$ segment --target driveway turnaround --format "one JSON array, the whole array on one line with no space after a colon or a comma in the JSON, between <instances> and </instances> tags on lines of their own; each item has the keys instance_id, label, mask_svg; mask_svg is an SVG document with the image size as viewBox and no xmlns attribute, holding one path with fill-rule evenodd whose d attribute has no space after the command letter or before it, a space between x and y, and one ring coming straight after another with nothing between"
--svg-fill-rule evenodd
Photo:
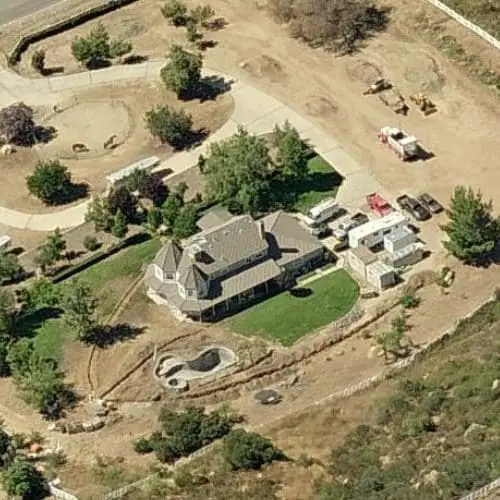
<instances>
[{"instance_id":1,"label":"driveway turnaround","mask_svg":"<svg viewBox=\"0 0 500 500\"><path fill-rule=\"evenodd\" d=\"M283 124L287 119L311 145L338 173L344 177L344 181L337 194L338 201L346 207L363 205L364 193L377 191L387 196L383 188L342 149L338 143L310 121L302 117L281 102L251 86L214 71L205 70L205 76L222 77L230 86L230 93L234 100L234 111L228 122L211 136L199 147L189 151L178 153L161 164L157 170L169 169L171 177L196 165L200 154L206 151L210 143L224 139L235 133L239 125L256 134L270 133L276 124ZM61 93L75 92L89 87L140 78L148 80L157 80L164 61L150 61L142 64L114 66L105 69L39 79L31 79L25 78L9 70L0 70L0 108L22 99L27 105L54 104ZM78 205L48 214L28 214L10 209L0 207L0 224L16 228L40 231L51 231L58 227L63 228L73 227L83 223L88 201Z\"/></svg>"}]
</instances>

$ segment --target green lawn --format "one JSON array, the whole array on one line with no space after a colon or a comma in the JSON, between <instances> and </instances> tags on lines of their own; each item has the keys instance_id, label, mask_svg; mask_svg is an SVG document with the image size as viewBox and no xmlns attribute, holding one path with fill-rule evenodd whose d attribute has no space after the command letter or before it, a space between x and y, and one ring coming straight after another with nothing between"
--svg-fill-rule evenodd
<instances>
[{"instance_id":1,"label":"green lawn","mask_svg":"<svg viewBox=\"0 0 500 500\"><path fill-rule=\"evenodd\" d=\"M343 316L353 307L357 300L359 292L358 284L342 269L309 283L302 288L298 286L292 291L287 291L260 303L234 316L229 322L235 332L245 335L259 335L272 340L276 340L285 346L291 345L302 336Z\"/></svg>"},{"instance_id":2,"label":"green lawn","mask_svg":"<svg viewBox=\"0 0 500 500\"><path fill-rule=\"evenodd\" d=\"M73 279L80 279L90 284L99 298L98 315L104 319L111 314L115 306L127 289L127 280L131 283L140 272L143 266L149 264L162 244L159 239L152 239L125 249L111 257L94 265L78 274ZM39 322L34 327L35 336L34 341L39 352L56 359L60 358L64 341L72 337L61 318L42 318L32 317L31 322Z\"/></svg>"},{"instance_id":3,"label":"green lawn","mask_svg":"<svg viewBox=\"0 0 500 500\"><path fill-rule=\"evenodd\" d=\"M326 198L335 197L342 180L338 173L333 169L331 165L320 156L316 155L309 160L308 165L309 165L310 179L304 183L299 191L298 198L293 207L298 211L305 213L312 207Z\"/></svg>"}]
</instances>

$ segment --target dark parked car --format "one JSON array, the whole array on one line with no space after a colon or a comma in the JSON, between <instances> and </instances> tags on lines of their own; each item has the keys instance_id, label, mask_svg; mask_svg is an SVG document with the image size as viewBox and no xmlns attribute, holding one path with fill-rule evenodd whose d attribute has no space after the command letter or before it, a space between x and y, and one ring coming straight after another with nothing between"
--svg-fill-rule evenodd
<instances>
[{"instance_id":1,"label":"dark parked car","mask_svg":"<svg viewBox=\"0 0 500 500\"><path fill-rule=\"evenodd\" d=\"M421 203L415 199L407 195L402 195L397 198L396 202L400 208L409 214L410 216L419 221L423 221L429 219L431 215L430 211Z\"/></svg>"},{"instance_id":2,"label":"dark parked car","mask_svg":"<svg viewBox=\"0 0 500 500\"><path fill-rule=\"evenodd\" d=\"M417 200L433 214L435 214L439 213L443 211L443 207L437 200L427 193L421 193L417 198Z\"/></svg>"},{"instance_id":3,"label":"dark parked car","mask_svg":"<svg viewBox=\"0 0 500 500\"><path fill-rule=\"evenodd\" d=\"M328 225L324 224L321 224L313 229L312 228L311 234L316 237L321 239L326 237L332 234L332 230Z\"/></svg>"}]
</instances>

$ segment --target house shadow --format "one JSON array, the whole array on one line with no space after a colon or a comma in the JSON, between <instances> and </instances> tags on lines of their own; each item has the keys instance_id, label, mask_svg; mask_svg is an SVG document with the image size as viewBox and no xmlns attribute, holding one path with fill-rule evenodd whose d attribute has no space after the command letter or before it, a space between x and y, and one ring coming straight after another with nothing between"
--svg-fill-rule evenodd
<instances>
[{"instance_id":1,"label":"house shadow","mask_svg":"<svg viewBox=\"0 0 500 500\"><path fill-rule=\"evenodd\" d=\"M113 325L101 325L97 326L87 340L87 344L92 344L102 349L110 347L117 343L132 340L145 331L145 327L139 327L126 323L120 323Z\"/></svg>"}]
</instances>

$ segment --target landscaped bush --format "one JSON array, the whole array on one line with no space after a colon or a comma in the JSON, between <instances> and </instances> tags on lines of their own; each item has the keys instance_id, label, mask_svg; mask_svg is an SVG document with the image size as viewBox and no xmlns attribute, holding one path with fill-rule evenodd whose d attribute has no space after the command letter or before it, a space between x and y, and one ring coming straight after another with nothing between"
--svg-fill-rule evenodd
<instances>
[{"instance_id":1,"label":"landscaped bush","mask_svg":"<svg viewBox=\"0 0 500 500\"><path fill-rule=\"evenodd\" d=\"M94 251L98 249L100 245L96 237L92 235L86 235L83 240L83 245L87 251Z\"/></svg>"}]
</instances>

